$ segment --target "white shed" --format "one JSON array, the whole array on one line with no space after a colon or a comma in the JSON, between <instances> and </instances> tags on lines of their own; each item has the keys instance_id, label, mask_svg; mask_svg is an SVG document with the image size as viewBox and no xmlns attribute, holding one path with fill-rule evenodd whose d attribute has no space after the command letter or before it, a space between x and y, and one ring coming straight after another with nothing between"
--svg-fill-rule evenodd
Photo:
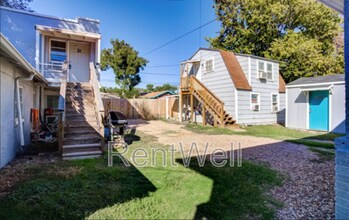
<instances>
[{"instance_id":1,"label":"white shed","mask_svg":"<svg viewBox=\"0 0 349 220\"><path fill-rule=\"evenodd\" d=\"M330 75L317 77L301 78L286 85L286 127L292 128L325 131L340 133L345 133L345 85L344 74L338 74L334 75Z\"/></svg>"}]
</instances>

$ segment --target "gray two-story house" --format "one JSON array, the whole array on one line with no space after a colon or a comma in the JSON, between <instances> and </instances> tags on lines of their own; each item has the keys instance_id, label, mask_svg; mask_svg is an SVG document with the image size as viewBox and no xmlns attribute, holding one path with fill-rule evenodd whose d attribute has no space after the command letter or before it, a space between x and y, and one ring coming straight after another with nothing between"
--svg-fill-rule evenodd
<instances>
[{"instance_id":1,"label":"gray two-story house","mask_svg":"<svg viewBox=\"0 0 349 220\"><path fill-rule=\"evenodd\" d=\"M279 72L279 63L273 60L255 56L235 53L226 51L211 49L200 48L192 57L182 63L181 68L180 101L181 120L188 120L222 126L235 123L244 125L257 124L263 124L284 123L285 119L285 83Z\"/></svg>"}]
</instances>

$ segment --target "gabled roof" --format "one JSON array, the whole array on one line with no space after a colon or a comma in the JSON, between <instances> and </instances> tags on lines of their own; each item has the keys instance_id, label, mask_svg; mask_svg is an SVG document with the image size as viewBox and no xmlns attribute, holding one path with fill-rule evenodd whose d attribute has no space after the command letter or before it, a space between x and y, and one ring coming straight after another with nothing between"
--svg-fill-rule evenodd
<instances>
[{"instance_id":1,"label":"gabled roof","mask_svg":"<svg viewBox=\"0 0 349 220\"><path fill-rule=\"evenodd\" d=\"M232 80L237 90L246 90L251 91L252 89L247 79L245 74L242 69L234 53L232 52L225 51L221 50L220 53L227 69Z\"/></svg>"},{"instance_id":2,"label":"gabled roof","mask_svg":"<svg viewBox=\"0 0 349 220\"><path fill-rule=\"evenodd\" d=\"M335 74L333 75L329 75L314 77L308 77L300 78L292 82L288 83L286 87L307 86L308 84L309 86L319 84L327 84L340 83L344 83L345 81L345 75L343 74Z\"/></svg>"},{"instance_id":3,"label":"gabled roof","mask_svg":"<svg viewBox=\"0 0 349 220\"><path fill-rule=\"evenodd\" d=\"M155 99L161 97L163 95L168 94L172 95L175 94L171 91L168 90L164 91L151 92L140 97L145 98Z\"/></svg>"}]
</instances>

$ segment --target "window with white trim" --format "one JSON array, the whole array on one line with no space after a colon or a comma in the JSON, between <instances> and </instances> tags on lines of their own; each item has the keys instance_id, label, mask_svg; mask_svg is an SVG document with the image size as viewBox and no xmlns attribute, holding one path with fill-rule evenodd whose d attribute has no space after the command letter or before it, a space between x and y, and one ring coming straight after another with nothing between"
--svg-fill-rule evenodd
<instances>
[{"instance_id":1,"label":"window with white trim","mask_svg":"<svg viewBox=\"0 0 349 220\"><path fill-rule=\"evenodd\" d=\"M257 60L257 65L258 73L257 71L258 77L258 78L263 79L269 80L273 80L274 78L274 68L273 63L268 62L259 60L258 62Z\"/></svg>"},{"instance_id":2,"label":"window with white trim","mask_svg":"<svg viewBox=\"0 0 349 220\"><path fill-rule=\"evenodd\" d=\"M205 73L210 72L214 70L214 63L213 59L209 59L205 61Z\"/></svg>"},{"instance_id":3,"label":"window with white trim","mask_svg":"<svg viewBox=\"0 0 349 220\"><path fill-rule=\"evenodd\" d=\"M277 94L272 94L271 97L271 103L272 103L271 107L272 107L271 111L274 112L278 112L279 110L279 95Z\"/></svg>"},{"instance_id":4,"label":"window with white trim","mask_svg":"<svg viewBox=\"0 0 349 220\"><path fill-rule=\"evenodd\" d=\"M253 111L259 111L260 109L260 94L256 93L251 93L251 101L250 99L251 109Z\"/></svg>"}]
</instances>

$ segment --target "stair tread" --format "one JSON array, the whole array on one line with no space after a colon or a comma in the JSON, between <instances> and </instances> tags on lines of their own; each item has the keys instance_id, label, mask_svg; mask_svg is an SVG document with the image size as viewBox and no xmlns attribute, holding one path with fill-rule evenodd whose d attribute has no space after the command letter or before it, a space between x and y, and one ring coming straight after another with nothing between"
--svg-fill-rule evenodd
<instances>
[{"instance_id":1,"label":"stair tread","mask_svg":"<svg viewBox=\"0 0 349 220\"><path fill-rule=\"evenodd\" d=\"M76 156L94 155L102 154L102 151L100 150L96 150L98 151L91 151L79 152L63 153L62 155L63 157Z\"/></svg>"},{"instance_id":2,"label":"stair tread","mask_svg":"<svg viewBox=\"0 0 349 220\"><path fill-rule=\"evenodd\" d=\"M66 149L69 148L85 148L92 147L90 148L96 147L100 147L100 143L91 143L87 144L79 144L67 145L63 145L63 149L66 148Z\"/></svg>"}]
</instances>

